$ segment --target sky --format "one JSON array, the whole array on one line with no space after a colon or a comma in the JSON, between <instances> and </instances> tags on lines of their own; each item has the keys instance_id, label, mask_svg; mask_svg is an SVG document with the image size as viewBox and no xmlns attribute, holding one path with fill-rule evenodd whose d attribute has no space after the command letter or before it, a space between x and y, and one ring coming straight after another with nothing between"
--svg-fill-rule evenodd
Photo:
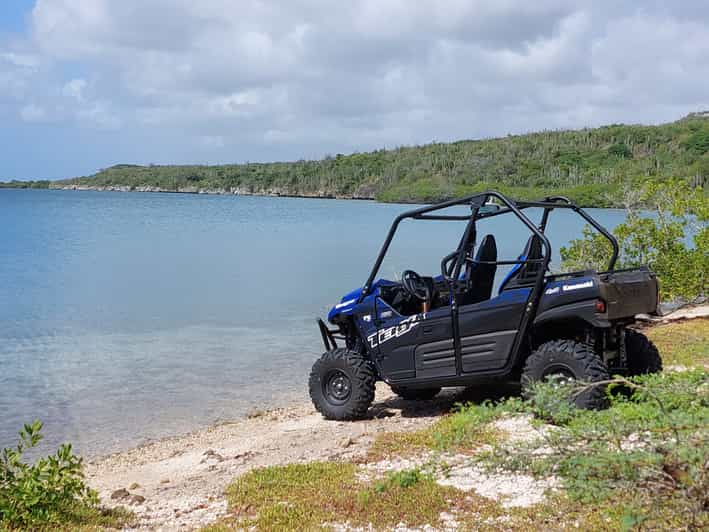
<instances>
[{"instance_id":1,"label":"sky","mask_svg":"<svg viewBox=\"0 0 709 532\"><path fill-rule=\"evenodd\" d=\"M613 123L660 123L676 120L690 112L709 109L709 0L658 1L652 0L270 0L0 0L0 180L57 178L86 175L114 164L216 163L310 159L333 154L551 129L576 128Z\"/></svg>"}]
</instances>

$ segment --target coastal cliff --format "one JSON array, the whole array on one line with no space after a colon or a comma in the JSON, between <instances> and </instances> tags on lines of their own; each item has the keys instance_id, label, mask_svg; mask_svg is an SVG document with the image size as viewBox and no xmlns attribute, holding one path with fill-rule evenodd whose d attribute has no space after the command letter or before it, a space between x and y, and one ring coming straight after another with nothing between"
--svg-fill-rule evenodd
<instances>
[{"instance_id":1,"label":"coastal cliff","mask_svg":"<svg viewBox=\"0 0 709 532\"><path fill-rule=\"evenodd\" d=\"M175 193L217 195L256 196L279 197L292 197L334 199L369 200L377 199L373 194L366 195L354 194L335 194L324 191L294 193L286 189L276 188L267 188L254 190L242 187L218 188L204 188L196 186L180 186L171 189L158 186L148 185L131 186L125 185L71 185L52 183L47 188L55 190L128 192L163 193Z\"/></svg>"}]
</instances>

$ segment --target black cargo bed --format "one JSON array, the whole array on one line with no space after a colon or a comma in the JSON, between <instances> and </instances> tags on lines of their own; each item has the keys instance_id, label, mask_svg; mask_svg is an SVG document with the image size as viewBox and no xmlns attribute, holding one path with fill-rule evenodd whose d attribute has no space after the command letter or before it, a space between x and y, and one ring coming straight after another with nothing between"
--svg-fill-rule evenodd
<instances>
[{"instance_id":1,"label":"black cargo bed","mask_svg":"<svg viewBox=\"0 0 709 532\"><path fill-rule=\"evenodd\" d=\"M658 293L659 287L656 274L645 267L603 273L599 275L601 281L600 286L600 293L607 306L607 315L609 320L625 318L631 318L638 314L657 314L658 304Z\"/></svg>"}]
</instances>

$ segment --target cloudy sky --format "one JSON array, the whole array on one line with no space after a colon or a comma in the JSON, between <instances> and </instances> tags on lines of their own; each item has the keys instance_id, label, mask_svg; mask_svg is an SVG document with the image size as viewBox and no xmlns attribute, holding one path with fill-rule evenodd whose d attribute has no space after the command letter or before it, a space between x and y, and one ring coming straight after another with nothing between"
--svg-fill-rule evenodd
<instances>
[{"instance_id":1,"label":"cloudy sky","mask_svg":"<svg viewBox=\"0 0 709 532\"><path fill-rule=\"evenodd\" d=\"M709 108L709 0L656 1L479 0L0 0L0 179L79 176L116 163L211 163L300 159L407 144L494 136L542 129L580 127L616 122L653 123L672 121L689 112Z\"/></svg>"}]
</instances>

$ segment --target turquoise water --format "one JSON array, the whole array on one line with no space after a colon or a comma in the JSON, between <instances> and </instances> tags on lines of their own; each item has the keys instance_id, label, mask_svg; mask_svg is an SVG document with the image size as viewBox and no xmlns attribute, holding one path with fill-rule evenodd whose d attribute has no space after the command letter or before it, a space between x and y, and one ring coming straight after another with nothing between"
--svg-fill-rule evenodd
<instances>
[{"instance_id":1,"label":"turquoise water","mask_svg":"<svg viewBox=\"0 0 709 532\"><path fill-rule=\"evenodd\" d=\"M359 201L135 193L0 190L0 417L0 448L12 443L21 424L38 417L45 422L46 446L69 440L85 454L104 453L244 415L247 411L305 397L308 369L322 349L314 318L325 313L344 293L363 284L394 216L412 207ZM435 276L442 256L455 249L464 225L453 222L406 222L380 272L390 279L408 267ZM529 235L517 221L506 216L487 221L478 231L481 236L495 224L500 257L515 258ZM554 212L548 231L555 249L580 233L583 223L570 213ZM623 221L623 212L613 210L591 210L609 228Z\"/></svg>"}]
</instances>

